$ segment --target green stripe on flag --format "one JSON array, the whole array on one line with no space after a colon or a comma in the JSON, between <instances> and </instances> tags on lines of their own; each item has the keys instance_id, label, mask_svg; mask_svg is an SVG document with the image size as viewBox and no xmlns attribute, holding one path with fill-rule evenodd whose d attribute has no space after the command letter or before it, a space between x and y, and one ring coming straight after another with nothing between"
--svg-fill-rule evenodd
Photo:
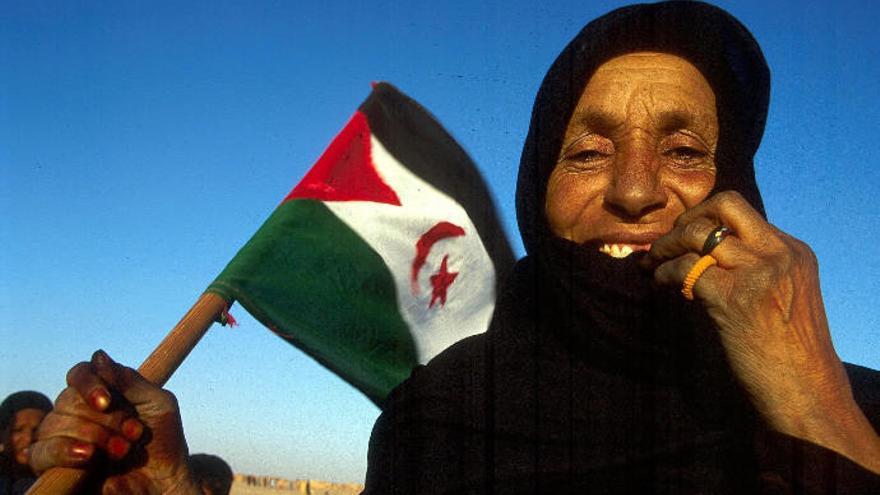
<instances>
[{"instance_id":1,"label":"green stripe on flag","mask_svg":"<svg viewBox=\"0 0 880 495\"><path fill-rule=\"evenodd\" d=\"M376 402L382 400L395 386L408 377L417 360L416 350L408 329L398 310L395 285L391 274L377 252L318 200L292 200L280 205L207 290L238 302L260 322L344 378Z\"/></svg>"}]
</instances>

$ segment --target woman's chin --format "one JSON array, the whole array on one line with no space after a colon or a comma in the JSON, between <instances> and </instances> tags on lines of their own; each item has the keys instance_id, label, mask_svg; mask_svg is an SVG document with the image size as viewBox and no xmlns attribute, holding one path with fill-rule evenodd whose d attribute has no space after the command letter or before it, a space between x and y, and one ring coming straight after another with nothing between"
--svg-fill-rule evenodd
<instances>
[{"instance_id":1,"label":"woman's chin","mask_svg":"<svg viewBox=\"0 0 880 495\"><path fill-rule=\"evenodd\" d=\"M25 467L29 467L28 460L29 462L29 449L25 449L19 452L16 452L15 457L16 462L21 465Z\"/></svg>"}]
</instances>

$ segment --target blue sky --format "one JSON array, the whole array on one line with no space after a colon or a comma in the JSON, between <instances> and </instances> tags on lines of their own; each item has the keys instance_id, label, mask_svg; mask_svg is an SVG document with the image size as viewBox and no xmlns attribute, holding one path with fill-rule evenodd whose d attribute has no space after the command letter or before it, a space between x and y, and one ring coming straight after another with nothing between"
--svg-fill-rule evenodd
<instances>
[{"instance_id":1,"label":"blue sky","mask_svg":"<svg viewBox=\"0 0 880 495\"><path fill-rule=\"evenodd\" d=\"M551 60L584 23L623 2L530 2L375 2L370 7L354 2L64 2L0 1L0 374L0 396L29 387L54 397L63 386L66 369L99 347L134 367L142 361L310 166L369 91L369 81L388 80L429 108L469 151L491 185L512 242L522 252L515 226L513 196L515 175L534 94ZM880 8L869 2L719 2L748 25L762 46L774 76L768 128L757 160L758 178L772 223L811 245L820 259L822 289L837 351L845 360L880 369L879 257L867 256L880 242L877 196L880 183L880 144L875 131L880 118L880 36L876 28ZM379 411L359 393L266 330L236 307L240 328L213 328L168 384L179 398L191 451L219 453L236 471L348 481L363 480L369 431Z\"/></svg>"}]
</instances>

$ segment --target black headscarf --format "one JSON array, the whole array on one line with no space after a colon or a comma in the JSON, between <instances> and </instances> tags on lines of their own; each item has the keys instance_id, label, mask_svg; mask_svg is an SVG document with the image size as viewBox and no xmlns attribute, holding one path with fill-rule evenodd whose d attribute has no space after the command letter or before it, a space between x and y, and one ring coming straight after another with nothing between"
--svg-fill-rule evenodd
<instances>
[{"instance_id":1,"label":"black headscarf","mask_svg":"<svg viewBox=\"0 0 880 495\"><path fill-rule=\"evenodd\" d=\"M544 78L534 104L528 136L522 153L517 191L517 214L520 230L527 252L533 255L544 240L552 237L543 213L548 178L557 160L567 125L589 79L600 65L616 56L641 51L653 51L677 55L697 67L715 92L720 133L716 154L717 175L714 191L736 190L763 214L763 205L754 177L753 157L761 141L769 103L770 81L769 69L759 46L747 29L739 21L723 10L702 2L674 1L651 4L638 4L617 9L587 24L559 55Z\"/></svg>"},{"instance_id":2,"label":"black headscarf","mask_svg":"<svg viewBox=\"0 0 880 495\"><path fill-rule=\"evenodd\" d=\"M757 42L741 23L725 11L703 2L676 1L628 6L613 11L587 24L559 55L544 78L534 104L530 128L521 158L516 199L518 222L528 257L519 263L511 287L514 292L522 292L522 285L531 283L546 301L539 304L548 316L540 318L574 346L588 353L600 365L647 373L653 377L667 373L670 362L693 354L696 347L714 360L721 358L720 349L708 353L704 350L716 345L713 327L697 303L685 304L678 293L653 285L650 273L643 272L636 264L639 254L616 260L598 252L598 245L580 245L555 237L550 230L544 208L548 178L557 161L567 125L590 77L604 62L621 55L641 51L670 53L691 62L702 74L715 92L719 131L716 155L716 181L713 191L736 190L763 214L763 205L754 177L753 158L762 137L769 101L769 70Z\"/></svg>"}]
</instances>

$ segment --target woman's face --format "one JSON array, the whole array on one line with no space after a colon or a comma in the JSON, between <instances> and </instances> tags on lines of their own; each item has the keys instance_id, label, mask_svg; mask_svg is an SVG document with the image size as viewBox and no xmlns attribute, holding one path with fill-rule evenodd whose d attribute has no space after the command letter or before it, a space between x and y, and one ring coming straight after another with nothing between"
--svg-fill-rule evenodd
<instances>
[{"instance_id":1,"label":"woman's face","mask_svg":"<svg viewBox=\"0 0 880 495\"><path fill-rule=\"evenodd\" d=\"M640 52L617 57L601 65L589 81L576 107L566 130L560 155L548 181L545 210L552 232L557 236L579 243L592 241L601 243L600 251L615 257L624 257L636 251L649 249L652 242L671 230L674 221L681 213L704 200L715 183L715 154L719 131L713 90L698 69L683 59L664 53Z\"/></svg>"},{"instance_id":2,"label":"woman's face","mask_svg":"<svg viewBox=\"0 0 880 495\"><path fill-rule=\"evenodd\" d=\"M10 438L15 460L19 464L26 465L28 462L28 449L36 438L36 431L39 425L46 414L44 411L37 409L23 409L16 412L13 420Z\"/></svg>"}]
</instances>

